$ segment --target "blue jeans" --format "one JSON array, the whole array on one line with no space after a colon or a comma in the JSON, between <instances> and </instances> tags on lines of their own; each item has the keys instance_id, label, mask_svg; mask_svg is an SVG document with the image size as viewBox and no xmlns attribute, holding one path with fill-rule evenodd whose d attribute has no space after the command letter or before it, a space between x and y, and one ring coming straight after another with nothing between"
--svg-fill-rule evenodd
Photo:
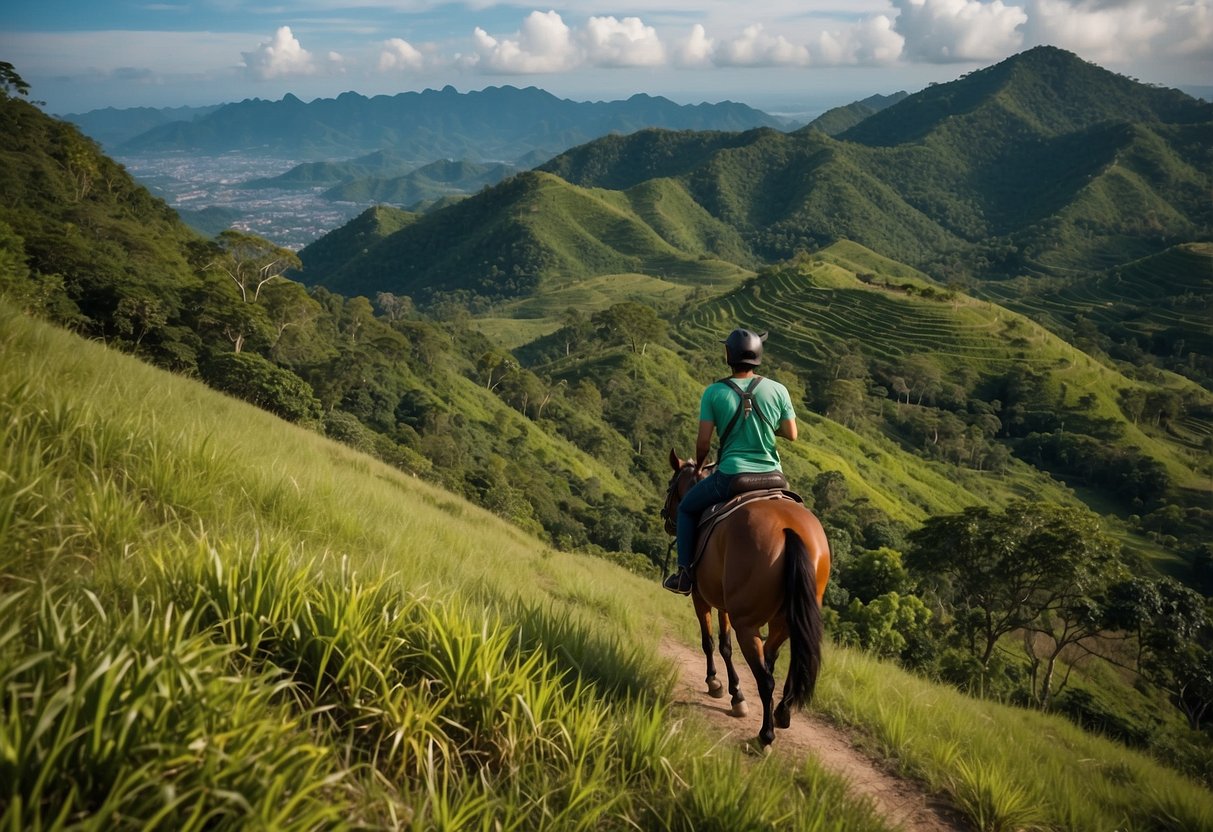
<instances>
[{"instance_id":1,"label":"blue jeans","mask_svg":"<svg viewBox=\"0 0 1213 832\"><path fill-rule=\"evenodd\" d=\"M680 568L686 568L690 566L695 553L696 533L699 517L705 509L728 498L729 490L733 475L725 474L717 470L691 488L682 499L678 508L676 527L677 563Z\"/></svg>"}]
</instances>

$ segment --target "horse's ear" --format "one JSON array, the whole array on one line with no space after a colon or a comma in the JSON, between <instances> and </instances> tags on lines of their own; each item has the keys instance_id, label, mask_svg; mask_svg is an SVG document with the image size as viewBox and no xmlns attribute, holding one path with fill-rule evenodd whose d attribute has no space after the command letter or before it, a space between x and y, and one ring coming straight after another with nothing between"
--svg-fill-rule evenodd
<instances>
[{"instance_id":1,"label":"horse's ear","mask_svg":"<svg viewBox=\"0 0 1213 832\"><path fill-rule=\"evenodd\" d=\"M673 448L671 448L669 460L672 468L675 471L681 470L682 462Z\"/></svg>"}]
</instances>

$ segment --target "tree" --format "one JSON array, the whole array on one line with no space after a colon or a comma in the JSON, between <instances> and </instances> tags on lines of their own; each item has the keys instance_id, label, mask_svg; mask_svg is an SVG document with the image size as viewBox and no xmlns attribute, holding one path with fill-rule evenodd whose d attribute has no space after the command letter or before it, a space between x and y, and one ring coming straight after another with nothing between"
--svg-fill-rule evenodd
<instances>
[{"instance_id":1,"label":"tree","mask_svg":"<svg viewBox=\"0 0 1213 832\"><path fill-rule=\"evenodd\" d=\"M590 320L607 340L616 343L628 344L633 353L642 353L647 343L658 340L665 335L666 325L650 307L631 301L624 301L597 313Z\"/></svg>"},{"instance_id":2,"label":"tree","mask_svg":"<svg viewBox=\"0 0 1213 832\"><path fill-rule=\"evenodd\" d=\"M289 268L299 268L301 264L297 256L293 253L257 236L230 229L222 232L214 243L211 257L204 267L205 271L226 276L234 286L243 309L216 310L208 317L219 323L226 337L232 342L234 352L240 353L249 337L255 333L269 340L276 340L272 334L273 326L267 318L267 312L259 302L266 286L283 275ZM212 298L221 304L220 295L212 292Z\"/></svg>"},{"instance_id":3,"label":"tree","mask_svg":"<svg viewBox=\"0 0 1213 832\"><path fill-rule=\"evenodd\" d=\"M1044 642L1043 652L1034 641L1024 644L1034 671L1034 692L1042 708L1047 707L1053 691L1053 673L1062 650L1096 634L1104 621L1101 600L1120 573L1116 547L1102 532L1094 515L1069 507L1017 500L999 514L986 507L971 507L958 514L933 517L909 536L912 547L906 554L906 563L924 584L932 588L947 611L952 614L957 632L984 669L988 667L1000 639L1017 630L1033 633Z\"/></svg>"},{"instance_id":4,"label":"tree","mask_svg":"<svg viewBox=\"0 0 1213 832\"><path fill-rule=\"evenodd\" d=\"M28 98L31 86L17 73L13 64L5 61L0 61L0 99L7 99L12 98L14 93L24 98ZM35 101L30 103L42 105L46 102Z\"/></svg>"},{"instance_id":5,"label":"tree","mask_svg":"<svg viewBox=\"0 0 1213 832\"><path fill-rule=\"evenodd\" d=\"M227 275L237 286L244 302L257 302L263 288L272 281L283 276L288 269L300 269L302 265L297 255L260 237L233 229L229 229L220 233L216 241L216 255L206 267Z\"/></svg>"}]
</instances>

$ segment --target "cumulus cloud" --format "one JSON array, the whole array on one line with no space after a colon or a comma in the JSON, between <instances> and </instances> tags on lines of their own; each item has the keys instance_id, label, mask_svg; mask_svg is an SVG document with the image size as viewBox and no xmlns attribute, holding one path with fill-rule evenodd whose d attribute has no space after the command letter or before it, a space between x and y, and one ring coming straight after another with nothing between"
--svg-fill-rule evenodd
<instances>
[{"instance_id":1,"label":"cumulus cloud","mask_svg":"<svg viewBox=\"0 0 1213 832\"><path fill-rule=\"evenodd\" d=\"M695 67L702 67L710 65L715 47L715 40L707 36L705 28L702 24L695 24L687 38L677 43L674 49L673 58L676 65L690 68Z\"/></svg>"},{"instance_id":2,"label":"cumulus cloud","mask_svg":"<svg viewBox=\"0 0 1213 832\"><path fill-rule=\"evenodd\" d=\"M842 31L828 31L820 33L811 47L812 61L815 65L830 66L865 65L881 65L894 62L901 57L906 39L896 31L893 21L886 15L876 15Z\"/></svg>"},{"instance_id":3,"label":"cumulus cloud","mask_svg":"<svg viewBox=\"0 0 1213 832\"><path fill-rule=\"evenodd\" d=\"M1159 55L1198 55L1213 56L1213 4L1208 0L1176 3L1156 2L1149 0L1123 0L1119 2L1067 2L1063 0L1031 0L1028 6L1029 21L1025 28L1025 36L1030 43L1048 43L1072 50L1090 60L1111 61Z\"/></svg>"},{"instance_id":4,"label":"cumulus cloud","mask_svg":"<svg viewBox=\"0 0 1213 832\"><path fill-rule=\"evenodd\" d=\"M592 65L608 67L623 67L656 66L664 64L666 59L665 49L654 28L646 25L638 17L626 17L621 21L612 16L604 17L590 17L578 38L584 50L585 60Z\"/></svg>"},{"instance_id":5,"label":"cumulus cloud","mask_svg":"<svg viewBox=\"0 0 1213 832\"><path fill-rule=\"evenodd\" d=\"M1018 50L1024 41L1020 28L1029 18L1023 8L1005 4L999 0L892 0L892 5L900 11L892 28L905 39L904 55L907 59L938 63L993 60L1004 57Z\"/></svg>"},{"instance_id":6,"label":"cumulus cloud","mask_svg":"<svg viewBox=\"0 0 1213 832\"><path fill-rule=\"evenodd\" d=\"M762 24L754 24L745 28L740 37L720 43L714 54L715 63L721 66L806 66L809 62L809 51L805 46L792 43L782 35L771 35L766 32Z\"/></svg>"},{"instance_id":7,"label":"cumulus cloud","mask_svg":"<svg viewBox=\"0 0 1213 832\"><path fill-rule=\"evenodd\" d=\"M570 69L578 63L579 55L570 30L556 11L540 12L534 11L524 19L519 31L513 38L496 39L478 26L473 33L474 64L482 69L503 74L523 74L557 72Z\"/></svg>"},{"instance_id":8,"label":"cumulus cloud","mask_svg":"<svg viewBox=\"0 0 1213 832\"><path fill-rule=\"evenodd\" d=\"M400 38L391 38L383 43L383 47L378 60L378 69L382 72L401 70L419 70L424 66L425 60L424 55L416 48L408 42Z\"/></svg>"},{"instance_id":9,"label":"cumulus cloud","mask_svg":"<svg viewBox=\"0 0 1213 832\"><path fill-rule=\"evenodd\" d=\"M304 49L298 39L294 37L289 26L282 26L276 32L271 41L261 43L256 51L242 53L246 73L259 80L290 76L314 74L318 69L311 53Z\"/></svg>"}]
</instances>

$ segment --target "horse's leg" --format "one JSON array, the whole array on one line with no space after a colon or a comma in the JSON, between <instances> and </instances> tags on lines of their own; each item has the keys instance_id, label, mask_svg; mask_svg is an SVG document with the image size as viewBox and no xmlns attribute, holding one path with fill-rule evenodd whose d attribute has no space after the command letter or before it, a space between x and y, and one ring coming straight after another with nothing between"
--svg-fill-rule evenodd
<instances>
[{"instance_id":1,"label":"horse's leg","mask_svg":"<svg viewBox=\"0 0 1213 832\"><path fill-rule=\"evenodd\" d=\"M779 650L788 638L786 623L779 621L775 621L770 624L768 636L764 646L764 652L767 668L773 679ZM783 695L774 712L774 719L776 727L784 729L789 728L791 712L787 700L790 682L785 681Z\"/></svg>"},{"instance_id":2,"label":"horse's leg","mask_svg":"<svg viewBox=\"0 0 1213 832\"><path fill-rule=\"evenodd\" d=\"M717 673L714 661L713 641L711 626L711 607L696 590L692 592L694 605L701 632L701 642L706 661L706 680L708 694L714 698L721 698L723 694L723 686L717 677ZM723 640L726 636L722 635L722 644L721 651L724 656ZM736 675L730 672L730 676Z\"/></svg>"},{"instance_id":3,"label":"horse's leg","mask_svg":"<svg viewBox=\"0 0 1213 832\"><path fill-rule=\"evenodd\" d=\"M765 747L770 745L775 735L772 714L772 703L774 687L774 680L765 662L763 645L758 626L747 624L736 624L739 645L755 678L763 710L762 724L758 737L761 744Z\"/></svg>"},{"instance_id":4,"label":"horse's leg","mask_svg":"<svg viewBox=\"0 0 1213 832\"><path fill-rule=\"evenodd\" d=\"M728 689L731 696L732 715L736 717L745 717L748 711L743 694L740 689L739 678L732 660L733 652L731 633L731 624L726 610L719 610L719 651L724 662L728 679Z\"/></svg>"}]
</instances>

